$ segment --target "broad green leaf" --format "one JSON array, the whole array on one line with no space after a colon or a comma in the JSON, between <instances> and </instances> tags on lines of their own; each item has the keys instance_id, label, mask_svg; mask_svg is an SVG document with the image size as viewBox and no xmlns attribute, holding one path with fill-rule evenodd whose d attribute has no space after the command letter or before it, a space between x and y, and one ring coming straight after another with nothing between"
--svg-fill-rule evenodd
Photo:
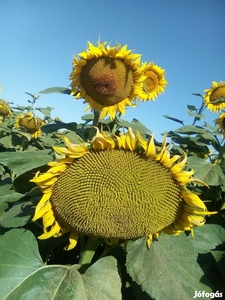
<instances>
[{"instance_id":1,"label":"broad green leaf","mask_svg":"<svg viewBox=\"0 0 225 300\"><path fill-rule=\"evenodd\" d=\"M13 130L9 128L3 124L0 124L0 129L6 132L10 132Z\"/></svg>"},{"instance_id":2,"label":"broad green leaf","mask_svg":"<svg viewBox=\"0 0 225 300\"><path fill-rule=\"evenodd\" d=\"M32 137L32 135L30 133L21 131L22 130L15 130L15 128L12 132L13 135L14 133L14 137L13 141L15 144L15 138L17 135L17 138L21 136L22 136L26 137L28 141L30 141ZM21 140L20 138L20 145L22 141Z\"/></svg>"},{"instance_id":3,"label":"broad green leaf","mask_svg":"<svg viewBox=\"0 0 225 300\"><path fill-rule=\"evenodd\" d=\"M117 116L116 116L115 120L116 124L122 127L129 128L127 127L131 127L134 131L138 130L141 134L145 135L147 134L151 134L152 132L140 122L136 119L134 119L130 122L126 121L122 119Z\"/></svg>"},{"instance_id":4,"label":"broad green leaf","mask_svg":"<svg viewBox=\"0 0 225 300\"><path fill-rule=\"evenodd\" d=\"M193 111L197 111L196 107L192 105L187 105L188 109Z\"/></svg>"},{"instance_id":5,"label":"broad green leaf","mask_svg":"<svg viewBox=\"0 0 225 300\"><path fill-rule=\"evenodd\" d=\"M75 122L66 123L59 121L58 121L54 124L50 124L42 126L41 129L43 132L48 133L56 132L61 129L66 129L70 130L75 131L77 127L77 123Z\"/></svg>"},{"instance_id":6,"label":"broad green leaf","mask_svg":"<svg viewBox=\"0 0 225 300\"><path fill-rule=\"evenodd\" d=\"M194 233L194 239L190 236L188 237L190 240L193 246L197 252L203 254L208 253L212 250L216 248L219 249L224 242L225 244L225 229L219 225L215 224L207 224L203 226L195 228Z\"/></svg>"},{"instance_id":7,"label":"broad green leaf","mask_svg":"<svg viewBox=\"0 0 225 300\"><path fill-rule=\"evenodd\" d=\"M12 143L12 139L11 135L6 135L8 136L1 137L0 142L0 144L4 146L6 148L13 148Z\"/></svg>"},{"instance_id":8,"label":"broad green leaf","mask_svg":"<svg viewBox=\"0 0 225 300\"><path fill-rule=\"evenodd\" d=\"M81 275L77 269L79 267L75 265L71 267L61 266L47 266L38 270L36 273L31 275L14 290L5 300L31 300L29 299L42 300L48 299L55 300L95 300L99 299L104 300L118 300L122 299L121 294L121 287L120 278L117 270L116 259L112 257L106 257L98 261L88 269L84 275Z\"/></svg>"},{"instance_id":9,"label":"broad green leaf","mask_svg":"<svg viewBox=\"0 0 225 300\"><path fill-rule=\"evenodd\" d=\"M197 253L193 247L189 239L183 234L176 236L161 234L158 241L153 241L149 249L146 248L146 239L143 238L136 240L130 248L128 244L128 248L127 262L126 264L128 273L129 273L134 281L141 285L142 289L148 293L153 298L157 300L176 299L188 300L193 298L196 290L203 290L209 292L211 291L205 278L202 270L197 263Z\"/></svg>"},{"instance_id":10,"label":"broad green leaf","mask_svg":"<svg viewBox=\"0 0 225 300\"><path fill-rule=\"evenodd\" d=\"M0 221L0 225L6 228L10 228L21 227L27 224L31 220L34 215L35 206L34 202L40 200L40 197L34 197L33 201L26 201L20 202L16 204L4 214Z\"/></svg>"},{"instance_id":11,"label":"broad green leaf","mask_svg":"<svg viewBox=\"0 0 225 300\"><path fill-rule=\"evenodd\" d=\"M54 108L48 107L44 108L36 108L36 110L38 110L46 116L49 117L51 116L51 110Z\"/></svg>"},{"instance_id":12,"label":"broad green leaf","mask_svg":"<svg viewBox=\"0 0 225 300\"><path fill-rule=\"evenodd\" d=\"M195 173L194 174L195 177L203 181L209 185L215 186L224 184L225 180L225 177L223 172L220 166L218 165L214 165L208 162L201 158L193 156L189 157L188 156L187 163L188 167L194 169Z\"/></svg>"},{"instance_id":13,"label":"broad green leaf","mask_svg":"<svg viewBox=\"0 0 225 300\"><path fill-rule=\"evenodd\" d=\"M0 163L6 166L13 172L18 176L30 170L41 166L46 164L53 159L48 155L49 151L50 150L39 150L41 151L21 152L4 152L0 153Z\"/></svg>"},{"instance_id":14,"label":"broad green leaf","mask_svg":"<svg viewBox=\"0 0 225 300\"><path fill-rule=\"evenodd\" d=\"M164 117L171 120L182 124L182 126L184 121L182 121L176 118L168 116L169 115L163 115Z\"/></svg>"},{"instance_id":15,"label":"broad green leaf","mask_svg":"<svg viewBox=\"0 0 225 300\"><path fill-rule=\"evenodd\" d=\"M81 117L81 119L86 121L89 122L93 120L94 118L94 114L85 114L85 115Z\"/></svg>"},{"instance_id":16,"label":"broad green leaf","mask_svg":"<svg viewBox=\"0 0 225 300\"><path fill-rule=\"evenodd\" d=\"M210 124L206 122L204 122L204 126L210 129L211 130L215 133L216 133L216 127L211 125L212 124Z\"/></svg>"},{"instance_id":17,"label":"broad green leaf","mask_svg":"<svg viewBox=\"0 0 225 300\"><path fill-rule=\"evenodd\" d=\"M1 285L0 294L0 299L10 299L8 297L16 287L17 287L28 277L36 272L40 268L44 266L44 264L40 256L36 239L31 232L27 231L23 229L13 229L0 237L0 287ZM36 299L34 297L29 299Z\"/></svg>"},{"instance_id":18,"label":"broad green leaf","mask_svg":"<svg viewBox=\"0 0 225 300\"><path fill-rule=\"evenodd\" d=\"M198 260L199 264L203 270L207 278L210 282L214 290L224 291L224 287L225 269L224 270L225 262L225 254L224 250L225 250L224 246L225 240L225 230L222 226L214 224L207 224L203 226L195 228L194 233L194 239L190 236L188 237L196 251L199 253Z\"/></svg>"},{"instance_id":19,"label":"broad green leaf","mask_svg":"<svg viewBox=\"0 0 225 300\"><path fill-rule=\"evenodd\" d=\"M206 117L202 114L197 114L192 111L193 110L188 110L188 114L191 116L196 117L194 118L201 119Z\"/></svg>"},{"instance_id":20,"label":"broad green leaf","mask_svg":"<svg viewBox=\"0 0 225 300\"><path fill-rule=\"evenodd\" d=\"M182 127L181 127L174 131L174 132L178 133L187 134L199 134L206 133L209 131L199 126L190 125L186 125Z\"/></svg>"},{"instance_id":21,"label":"broad green leaf","mask_svg":"<svg viewBox=\"0 0 225 300\"><path fill-rule=\"evenodd\" d=\"M47 266L43 264L39 255L36 241L31 233L20 230L13 230L3 236L0 248L0 276L1 288L0 293L1 299L8 300L28 300L32 299L39 300L46 300L50 299L55 300L94 300L99 299L104 300L117 300L122 299L121 294L121 282L117 267L117 260L113 257L107 257L100 259L88 269L83 275L78 272L79 265L70 266L51 265Z\"/></svg>"},{"instance_id":22,"label":"broad green leaf","mask_svg":"<svg viewBox=\"0 0 225 300\"><path fill-rule=\"evenodd\" d=\"M71 94L71 90L67 88L63 87L51 87L53 88L48 88L39 92L39 93L44 94L57 93L66 94L70 95Z\"/></svg>"},{"instance_id":23,"label":"broad green leaf","mask_svg":"<svg viewBox=\"0 0 225 300\"><path fill-rule=\"evenodd\" d=\"M225 251L213 250L215 251L211 251L211 253L213 256L216 262L221 274L222 274L222 275L225 280Z\"/></svg>"},{"instance_id":24,"label":"broad green leaf","mask_svg":"<svg viewBox=\"0 0 225 300\"><path fill-rule=\"evenodd\" d=\"M0 203L4 202L11 203L9 202L14 202L20 199L20 198L24 196L23 194L17 193L13 190L9 189L9 186L1 186L0 189Z\"/></svg>"},{"instance_id":25,"label":"broad green leaf","mask_svg":"<svg viewBox=\"0 0 225 300\"><path fill-rule=\"evenodd\" d=\"M81 137L77 135L74 131L70 131L65 134L65 135L71 142L75 144L79 144L83 142L84 142Z\"/></svg>"},{"instance_id":26,"label":"broad green leaf","mask_svg":"<svg viewBox=\"0 0 225 300\"><path fill-rule=\"evenodd\" d=\"M8 209L9 205L9 203L14 202L22 198L24 194L16 193L12 190L9 190L9 188L6 184L6 186L1 186L0 189L0 224L6 210Z\"/></svg>"},{"instance_id":27,"label":"broad green leaf","mask_svg":"<svg viewBox=\"0 0 225 300\"><path fill-rule=\"evenodd\" d=\"M209 132L206 133L199 136L199 140L201 139L208 143L209 146L210 142L218 143L218 142L215 137L214 134L213 134Z\"/></svg>"},{"instance_id":28,"label":"broad green leaf","mask_svg":"<svg viewBox=\"0 0 225 300\"><path fill-rule=\"evenodd\" d=\"M17 105L16 108L17 110L24 111L32 111L33 109L33 107L31 106L23 106Z\"/></svg>"}]
</instances>

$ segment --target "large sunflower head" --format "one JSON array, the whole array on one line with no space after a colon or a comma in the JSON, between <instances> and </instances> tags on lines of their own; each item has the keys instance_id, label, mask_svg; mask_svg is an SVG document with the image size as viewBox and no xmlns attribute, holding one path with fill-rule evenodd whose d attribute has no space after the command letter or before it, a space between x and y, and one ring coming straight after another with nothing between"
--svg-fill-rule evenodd
<instances>
[{"instance_id":1,"label":"large sunflower head","mask_svg":"<svg viewBox=\"0 0 225 300\"><path fill-rule=\"evenodd\" d=\"M39 185L43 192L43 196L36 208L35 215L33 221L42 218L43 222L44 233L38 238L43 239L60 236L66 232L70 231L70 242L67 249L71 249L76 245L79 234L102 238L109 242L121 240L135 239L146 236L148 245L150 244L153 235L157 235L162 231L171 234L178 234L185 230L193 231L193 227L203 225L205 221L205 215L209 214L204 204L199 197L186 188L187 183L198 180L192 177L193 171L182 171L186 161L186 156L182 159L177 154L171 158L166 145L165 137L161 148L156 148L153 137L148 141L144 140L139 133L135 136L130 128L127 134L114 138L103 132L98 132L89 145L81 145L73 144L65 137L66 148L54 147L55 152L63 157L59 160L49 163L50 169L44 174L37 174L31 181Z\"/></svg>"},{"instance_id":2,"label":"large sunflower head","mask_svg":"<svg viewBox=\"0 0 225 300\"><path fill-rule=\"evenodd\" d=\"M111 47L106 43L100 43L99 41L96 47L92 43L88 42L88 49L80 53L73 61L73 70L70 76L72 91L72 95L75 95L75 98L83 98L88 105L87 109L90 108L95 109L102 114L99 116L103 119L107 114L112 120L118 111L124 115L126 106L134 106L134 100L140 96L142 90L141 86L145 78L143 75L143 68L140 67L140 54L132 54L131 50L128 50L126 45L122 47L119 43L116 47Z\"/></svg>"},{"instance_id":3,"label":"large sunflower head","mask_svg":"<svg viewBox=\"0 0 225 300\"><path fill-rule=\"evenodd\" d=\"M9 117L9 119L12 115L11 109L10 108L8 104L4 100L0 100L0 117Z\"/></svg>"},{"instance_id":4,"label":"large sunflower head","mask_svg":"<svg viewBox=\"0 0 225 300\"><path fill-rule=\"evenodd\" d=\"M225 109L225 82L214 82L213 80L211 88L209 89L204 90L205 94L204 98L205 104L206 107L210 110L214 112L216 112L221 111L224 107Z\"/></svg>"},{"instance_id":5,"label":"large sunflower head","mask_svg":"<svg viewBox=\"0 0 225 300\"><path fill-rule=\"evenodd\" d=\"M145 100L152 100L159 96L160 94L164 92L165 88L168 83L165 78L165 70L151 62L149 64L145 66L144 70L144 74L146 77L143 84L143 92L142 99Z\"/></svg>"},{"instance_id":6,"label":"large sunflower head","mask_svg":"<svg viewBox=\"0 0 225 300\"><path fill-rule=\"evenodd\" d=\"M34 116L32 112L30 112L21 115L16 119L14 127L17 128L25 128L28 133L30 133L33 138L37 138L42 133L40 127L46 123L41 119Z\"/></svg>"}]
</instances>

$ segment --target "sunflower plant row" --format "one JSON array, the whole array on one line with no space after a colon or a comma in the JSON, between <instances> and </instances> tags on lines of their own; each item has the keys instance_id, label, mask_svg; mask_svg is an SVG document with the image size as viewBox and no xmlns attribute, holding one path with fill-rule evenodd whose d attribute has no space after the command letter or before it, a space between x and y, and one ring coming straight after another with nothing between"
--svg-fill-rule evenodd
<instances>
[{"instance_id":1,"label":"sunflower plant row","mask_svg":"<svg viewBox=\"0 0 225 300\"><path fill-rule=\"evenodd\" d=\"M70 76L71 83L70 88L52 87L35 94L28 93L28 106L19 106L2 99L0 103L0 285L0 299L12 300L17 299L97 299L182 299L223 297L224 293L225 239L224 203L225 195L225 152L224 148L225 126L225 82L213 82L211 88L205 90L203 95L196 94L199 105L188 105L188 114L194 118L192 124L185 124L180 120L165 114L166 119L179 123L179 129L162 134L161 142L154 139L154 128L148 129L135 117L131 122L125 120L126 109L136 106L138 101L153 101L163 93L167 85L165 70L151 62L141 62L141 54L136 54L119 44L113 47L106 43L98 42L96 46L89 42L87 48L73 58L73 67ZM57 93L66 94L72 98L84 100L91 112L82 116L81 121L67 123L59 118L51 118L51 107L39 107L39 97L43 94ZM212 125L206 122L203 113L204 109L220 114Z\"/></svg>"}]
</instances>

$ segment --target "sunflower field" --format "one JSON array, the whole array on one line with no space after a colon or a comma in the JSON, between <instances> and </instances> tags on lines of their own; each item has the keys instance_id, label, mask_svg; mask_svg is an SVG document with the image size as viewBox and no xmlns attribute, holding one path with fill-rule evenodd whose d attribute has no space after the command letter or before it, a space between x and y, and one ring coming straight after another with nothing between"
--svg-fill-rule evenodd
<instances>
[{"instance_id":1,"label":"sunflower field","mask_svg":"<svg viewBox=\"0 0 225 300\"><path fill-rule=\"evenodd\" d=\"M99 41L96 46L89 42L87 49L74 57L72 71L70 75L70 88L50 87L35 94L27 93L30 98L26 107L7 102L4 98L0 102L0 299L9 300L51 299L70 300L152 299L161 300L223 298L225 294L225 130L225 82L214 82L200 94L196 94L199 106L187 105L188 114L194 119L190 125L184 125L182 121L167 115L165 117L179 124L176 130L166 132L159 141L154 138L154 128L148 129L134 117L131 123L125 120L126 109L137 106L139 101L151 101L163 96L167 83L164 69L152 63L141 62L141 56L118 44L114 47ZM65 123L60 118L52 119L50 107L38 107L38 99L43 94L67 94L71 101L82 99L90 111L81 118L82 122ZM204 109L218 115L214 124L209 124L203 114Z\"/></svg>"}]
</instances>

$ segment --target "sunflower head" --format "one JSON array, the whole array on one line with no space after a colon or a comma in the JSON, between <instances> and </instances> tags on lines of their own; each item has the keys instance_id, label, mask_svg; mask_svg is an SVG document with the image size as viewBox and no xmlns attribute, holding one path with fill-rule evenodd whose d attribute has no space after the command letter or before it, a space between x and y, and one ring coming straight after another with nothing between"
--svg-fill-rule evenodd
<instances>
[{"instance_id":1,"label":"sunflower head","mask_svg":"<svg viewBox=\"0 0 225 300\"><path fill-rule=\"evenodd\" d=\"M222 113L215 121L215 123L217 126L218 131L222 134L225 139L225 113Z\"/></svg>"},{"instance_id":2,"label":"sunflower head","mask_svg":"<svg viewBox=\"0 0 225 300\"><path fill-rule=\"evenodd\" d=\"M21 115L16 119L14 127L17 128L25 128L28 133L30 133L33 138L37 138L40 134L41 136L41 126L45 124L45 123L42 119L38 118L35 117L32 112L30 112Z\"/></svg>"},{"instance_id":3,"label":"sunflower head","mask_svg":"<svg viewBox=\"0 0 225 300\"><path fill-rule=\"evenodd\" d=\"M3 117L11 117L12 115L11 109L10 108L8 104L4 100L0 100L0 116Z\"/></svg>"},{"instance_id":4,"label":"sunflower head","mask_svg":"<svg viewBox=\"0 0 225 300\"><path fill-rule=\"evenodd\" d=\"M205 92L204 100L205 102L205 106L210 110L214 112L216 112L221 111L224 107L225 109L225 82L221 82L212 82L212 85L210 89L207 89L203 92Z\"/></svg>"},{"instance_id":5,"label":"sunflower head","mask_svg":"<svg viewBox=\"0 0 225 300\"><path fill-rule=\"evenodd\" d=\"M120 43L116 47L111 47L106 43L100 43L99 41L96 47L92 43L88 42L88 48L86 51L82 51L73 61L73 70L70 76L72 91L72 95L75 95L75 98L85 98L85 103L89 103L87 108L97 109L96 110L101 113L101 118L104 118L107 114L112 120L118 111L124 115L126 106L134 106L134 100L140 96L142 83L145 78L143 75L143 68L140 67L140 54L132 54L131 50L127 50L127 45L121 47Z\"/></svg>"},{"instance_id":6,"label":"sunflower head","mask_svg":"<svg viewBox=\"0 0 225 300\"><path fill-rule=\"evenodd\" d=\"M146 77L143 84L143 94L142 96L143 100L149 100L154 99L164 92L165 88L168 83L165 78L165 70L151 62L144 68L144 74Z\"/></svg>"},{"instance_id":7,"label":"sunflower head","mask_svg":"<svg viewBox=\"0 0 225 300\"><path fill-rule=\"evenodd\" d=\"M108 241L135 239L146 236L149 245L153 235L157 235L162 231L171 234L178 234L184 230L193 231L193 227L203 225L205 221L205 215L209 214L204 204L199 197L187 189L186 185L192 181L200 182L192 176L194 171L182 171L186 161L186 156L182 159L177 155L171 158L166 145L165 137L161 148L156 148L153 137L148 141L144 140L139 133L135 136L130 128L127 133L115 139L103 132L98 132L89 145L76 145L65 139L67 148L53 147L56 152L65 158L49 163L50 169L44 174L37 174L32 181L39 185L43 192L43 196L36 208L34 220L43 219L44 234L39 238L44 239L53 236L57 237L68 231L71 233L69 249L75 246L80 233L89 236L103 238Z\"/></svg>"}]
</instances>

